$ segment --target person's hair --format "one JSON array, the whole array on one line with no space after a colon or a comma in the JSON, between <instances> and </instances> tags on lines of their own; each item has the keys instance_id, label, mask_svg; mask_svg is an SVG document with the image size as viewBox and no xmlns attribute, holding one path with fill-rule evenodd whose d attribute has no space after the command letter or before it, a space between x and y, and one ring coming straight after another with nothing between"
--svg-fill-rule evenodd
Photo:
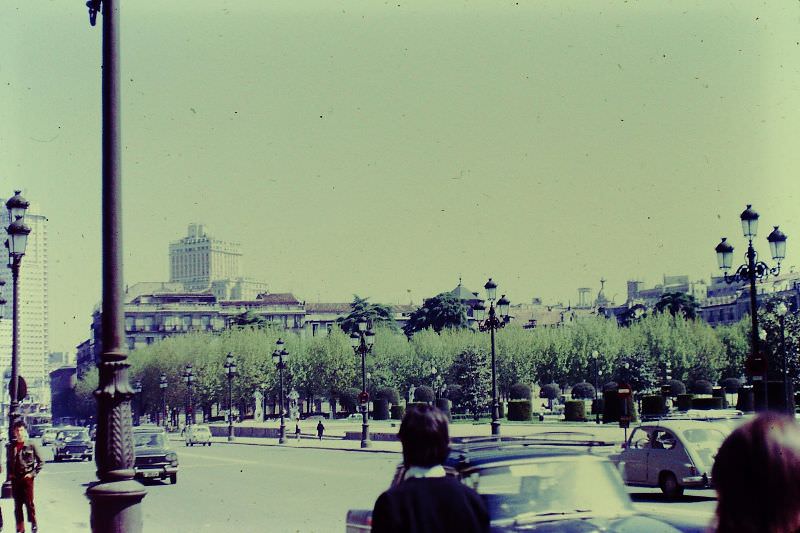
<instances>
[{"instance_id":1,"label":"person's hair","mask_svg":"<svg viewBox=\"0 0 800 533\"><path fill-rule=\"evenodd\" d=\"M406 412L401 423L398 435L402 444L404 463L406 467L413 466L430 467L442 464L445 460L449 452L449 442L448 421L446 415L440 410L427 404L411 406Z\"/></svg>"},{"instance_id":2,"label":"person's hair","mask_svg":"<svg viewBox=\"0 0 800 533\"><path fill-rule=\"evenodd\" d=\"M716 514L716 533L749 533L753 532L794 533L800 528L800 425L791 417L775 413L764 413L737 429L724 441L717 454L712 470L712 479L718 495L718 502Z\"/></svg>"},{"instance_id":3,"label":"person's hair","mask_svg":"<svg viewBox=\"0 0 800 533\"><path fill-rule=\"evenodd\" d=\"M27 430L27 424L22 420L17 420L13 423L12 428L12 430L19 428L23 428Z\"/></svg>"}]
</instances>

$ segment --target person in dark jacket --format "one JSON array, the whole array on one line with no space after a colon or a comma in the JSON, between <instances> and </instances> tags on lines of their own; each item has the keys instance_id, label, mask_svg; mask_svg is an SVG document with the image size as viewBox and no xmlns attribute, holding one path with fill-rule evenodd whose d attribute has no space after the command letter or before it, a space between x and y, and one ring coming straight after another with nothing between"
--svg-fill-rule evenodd
<instances>
[{"instance_id":1,"label":"person in dark jacket","mask_svg":"<svg viewBox=\"0 0 800 533\"><path fill-rule=\"evenodd\" d=\"M426 532L449 533L489 533L490 521L486 505L480 495L454 477L447 477L442 465L449 452L449 438L447 417L442 411L427 404L408 409L403 419L399 432L403 450L403 460L406 470L404 480L380 495L375 504L372 519L372 533L422 533Z\"/></svg>"},{"instance_id":2,"label":"person in dark jacket","mask_svg":"<svg viewBox=\"0 0 800 533\"><path fill-rule=\"evenodd\" d=\"M320 420L317 425L316 427L319 440L322 440L323 434L325 429L323 424L321 420Z\"/></svg>"},{"instance_id":3,"label":"person in dark jacket","mask_svg":"<svg viewBox=\"0 0 800 533\"><path fill-rule=\"evenodd\" d=\"M13 434L15 439L10 466L11 470L12 493L14 501L14 511L16 522L16 532L24 533L25 527L23 513L23 506L27 508L27 516L30 523L32 533L37 533L37 525L34 501L34 479L41 470L44 462L37 446L33 443L28 441L27 427L23 421L19 420L13 424Z\"/></svg>"}]
</instances>

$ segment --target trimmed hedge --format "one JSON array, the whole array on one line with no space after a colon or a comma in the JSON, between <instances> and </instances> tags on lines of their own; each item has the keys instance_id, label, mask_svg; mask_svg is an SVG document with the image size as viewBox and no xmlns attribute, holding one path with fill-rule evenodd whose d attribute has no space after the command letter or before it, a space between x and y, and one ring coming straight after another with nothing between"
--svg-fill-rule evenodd
<instances>
[{"instance_id":1,"label":"trimmed hedge","mask_svg":"<svg viewBox=\"0 0 800 533\"><path fill-rule=\"evenodd\" d=\"M403 418L405 411L405 407L401 405L392 405L390 409L390 415L392 420L400 420Z\"/></svg>"},{"instance_id":2,"label":"trimmed hedge","mask_svg":"<svg viewBox=\"0 0 800 533\"><path fill-rule=\"evenodd\" d=\"M641 397L641 406L642 416L665 415L667 411L666 401L665 397L658 395L646 395Z\"/></svg>"},{"instance_id":3,"label":"trimmed hedge","mask_svg":"<svg viewBox=\"0 0 800 533\"><path fill-rule=\"evenodd\" d=\"M565 421L586 421L585 404L584 400L569 400L565 402L564 413Z\"/></svg>"},{"instance_id":4,"label":"trimmed hedge","mask_svg":"<svg viewBox=\"0 0 800 533\"><path fill-rule=\"evenodd\" d=\"M604 402L603 398L599 398L592 401L591 414L594 415L602 415L604 410Z\"/></svg>"},{"instance_id":5,"label":"trimmed hedge","mask_svg":"<svg viewBox=\"0 0 800 533\"><path fill-rule=\"evenodd\" d=\"M716 398L721 398L722 402L722 408L727 408L729 407L724 388L720 387L715 387L712 392L712 396Z\"/></svg>"},{"instance_id":6,"label":"trimmed hedge","mask_svg":"<svg viewBox=\"0 0 800 533\"><path fill-rule=\"evenodd\" d=\"M719 384L722 386L726 393L733 394L738 392L742 384L740 379L734 377L730 377L722 380Z\"/></svg>"},{"instance_id":7,"label":"trimmed hedge","mask_svg":"<svg viewBox=\"0 0 800 533\"><path fill-rule=\"evenodd\" d=\"M619 386L617 382L613 381L610 381L603 385L602 390L604 392L608 391L612 391L616 392L617 391Z\"/></svg>"},{"instance_id":8,"label":"trimmed hedge","mask_svg":"<svg viewBox=\"0 0 800 533\"><path fill-rule=\"evenodd\" d=\"M681 381L676 379L672 379L667 382L670 387L670 396L675 399L678 395L686 393L686 388L685 384Z\"/></svg>"},{"instance_id":9,"label":"trimmed hedge","mask_svg":"<svg viewBox=\"0 0 800 533\"><path fill-rule=\"evenodd\" d=\"M432 403L435 399L435 394L432 388L428 386L423 386L415 388L414 397L414 401L417 402Z\"/></svg>"},{"instance_id":10,"label":"trimmed hedge","mask_svg":"<svg viewBox=\"0 0 800 533\"><path fill-rule=\"evenodd\" d=\"M723 409L723 398L717 397L703 397L701 398L693 398L691 402L691 408L701 410L716 409Z\"/></svg>"},{"instance_id":11,"label":"trimmed hedge","mask_svg":"<svg viewBox=\"0 0 800 533\"><path fill-rule=\"evenodd\" d=\"M554 399L558 398L561 393L560 387L556 383L553 383L542 386L539 394L539 398Z\"/></svg>"},{"instance_id":12,"label":"trimmed hedge","mask_svg":"<svg viewBox=\"0 0 800 533\"><path fill-rule=\"evenodd\" d=\"M505 417L505 403L502 401L498 401L498 415L501 419Z\"/></svg>"},{"instance_id":13,"label":"trimmed hedge","mask_svg":"<svg viewBox=\"0 0 800 533\"><path fill-rule=\"evenodd\" d=\"M693 394L681 394L677 396L677 407L679 411L686 411L692 407L692 400L694 396Z\"/></svg>"},{"instance_id":14,"label":"trimmed hedge","mask_svg":"<svg viewBox=\"0 0 800 533\"><path fill-rule=\"evenodd\" d=\"M413 402L408 402L405 409L409 409L425 405L430 405L426 402L422 402L417 401Z\"/></svg>"},{"instance_id":15,"label":"trimmed hedge","mask_svg":"<svg viewBox=\"0 0 800 533\"><path fill-rule=\"evenodd\" d=\"M376 399L385 399L389 403L395 405L399 404L400 400L399 393L395 388L389 387L385 387L378 390L375 395Z\"/></svg>"},{"instance_id":16,"label":"trimmed hedge","mask_svg":"<svg viewBox=\"0 0 800 533\"><path fill-rule=\"evenodd\" d=\"M531 389L529 386L522 383L514 383L510 388L509 392L509 396L511 400L532 400L532 395Z\"/></svg>"},{"instance_id":17,"label":"trimmed hedge","mask_svg":"<svg viewBox=\"0 0 800 533\"><path fill-rule=\"evenodd\" d=\"M387 420L389 417L389 401L385 398L378 398L373 403L373 413L372 418L376 420Z\"/></svg>"},{"instance_id":18,"label":"trimmed hedge","mask_svg":"<svg viewBox=\"0 0 800 533\"><path fill-rule=\"evenodd\" d=\"M513 399L508 402L508 421L530 421L532 417L532 401L529 399Z\"/></svg>"},{"instance_id":19,"label":"trimmed hedge","mask_svg":"<svg viewBox=\"0 0 800 533\"><path fill-rule=\"evenodd\" d=\"M736 409L745 412L753 412L755 409L755 403L754 392L751 387L740 387L737 393L737 398Z\"/></svg>"},{"instance_id":20,"label":"trimmed hedge","mask_svg":"<svg viewBox=\"0 0 800 533\"><path fill-rule=\"evenodd\" d=\"M619 422L622 409L622 404L616 388L613 390L608 390L603 392L603 424ZM629 395L627 402L627 410L631 418L631 422L637 421L637 414L633 397Z\"/></svg>"},{"instance_id":21,"label":"trimmed hedge","mask_svg":"<svg viewBox=\"0 0 800 533\"><path fill-rule=\"evenodd\" d=\"M576 384L572 387L571 394L573 399L593 399L595 395L595 390L594 386L589 383L584 381Z\"/></svg>"},{"instance_id":22,"label":"trimmed hedge","mask_svg":"<svg viewBox=\"0 0 800 533\"><path fill-rule=\"evenodd\" d=\"M451 419L451 403L449 399L443 398L438 398L435 402L435 406L443 412L444 412L449 419Z\"/></svg>"},{"instance_id":23,"label":"trimmed hedge","mask_svg":"<svg viewBox=\"0 0 800 533\"><path fill-rule=\"evenodd\" d=\"M693 382L691 386L691 392L695 394L712 394L713 390L713 386L711 382L701 379Z\"/></svg>"}]
</instances>

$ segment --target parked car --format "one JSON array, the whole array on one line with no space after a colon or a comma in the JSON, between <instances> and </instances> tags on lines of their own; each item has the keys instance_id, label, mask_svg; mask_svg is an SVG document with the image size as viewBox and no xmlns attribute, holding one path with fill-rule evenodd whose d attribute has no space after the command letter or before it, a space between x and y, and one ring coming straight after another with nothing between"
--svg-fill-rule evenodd
<instances>
[{"instance_id":1,"label":"parked car","mask_svg":"<svg viewBox=\"0 0 800 533\"><path fill-rule=\"evenodd\" d=\"M48 423L43 424L32 424L28 433L31 438L41 437L45 430L52 427L52 425Z\"/></svg>"},{"instance_id":2,"label":"parked car","mask_svg":"<svg viewBox=\"0 0 800 533\"><path fill-rule=\"evenodd\" d=\"M177 484L178 464L178 454L170 448L164 429L156 426L150 427L139 426L133 429L135 461L134 471L136 479L159 479L164 480L168 478L172 484Z\"/></svg>"},{"instance_id":3,"label":"parked car","mask_svg":"<svg viewBox=\"0 0 800 533\"><path fill-rule=\"evenodd\" d=\"M41 442L43 446L50 446L55 444L57 436L61 428L48 428L44 430L44 431L41 437Z\"/></svg>"},{"instance_id":4,"label":"parked car","mask_svg":"<svg viewBox=\"0 0 800 533\"><path fill-rule=\"evenodd\" d=\"M706 524L694 524L678 529L666 521L653 518L634 509L617 470L606 455L616 444L571 438L563 432L550 438L525 438L513 437L469 439L453 447L444 465L447 475L454 476L477 491L487 504L493 532L596 531L618 532L645 531L652 533L683 531L704 531ZM347 513L346 532L370 532L371 510L352 510ZM400 465L391 485L402 484L405 471Z\"/></svg>"},{"instance_id":5,"label":"parked car","mask_svg":"<svg viewBox=\"0 0 800 533\"><path fill-rule=\"evenodd\" d=\"M90 438L88 429L80 427L63 427L58 429L55 439L54 456L54 461L59 461L71 459L87 460L90 461L93 457L93 443Z\"/></svg>"},{"instance_id":6,"label":"parked car","mask_svg":"<svg viewBox=\"0 0 800 533\"><path fill-rule=\"evenodd\" d=\"M209 426L205 425L189 425L184 430L185 446L192 446L196 444L200 444L210 446L211 444L211 439L212 435Z\"/></svg>"},{"instance_id":7,"label":"parked car","mask_svg":"<svg viewBox=\"0 0 800 533\"><path fill-rule=\"evenodd\" d=\"M618 463L625 483L634 486L659 487L668 498L680 497L686 488L708 488L712 486L711 471L716 453L730 430L731 425L688 419L684 420L666 419L639 424L633 431L619 454L611 458Z\"/></svg>"}]
</instances>

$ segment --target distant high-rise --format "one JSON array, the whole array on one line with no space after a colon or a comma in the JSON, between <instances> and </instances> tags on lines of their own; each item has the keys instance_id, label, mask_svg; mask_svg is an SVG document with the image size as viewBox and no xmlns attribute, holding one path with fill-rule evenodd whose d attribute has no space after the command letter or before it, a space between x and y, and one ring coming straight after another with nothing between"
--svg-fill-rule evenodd
<instances>
[{"instance_id":1,"label":"distant high-rise","mask_svg":"<svg viewBox=\"0 0 800 533\"><path fill-rule=\"evenodd\" d=\"M170 243L170 282L182 282L188 291L200 291L209 289L213 281L233 279L240 277L240 261L242 254L240 244L211 238L205 232L204 225L193 223L188 226L188 235L180 240Z\"/></svg>"},{"instance_id":2,"label":"distant high-rise","mask_svg":"<svg viewBox=\"0 0 800 533\"><path fill-rule=\"evenodd\" d=\"M48 250L47 218L36 211L36 206L32 203L25 216L25 222L31 229L20 270L19 282L19 375L25 379L31 400L44 403L49 401L49 379L47 368L49 351L48 326ZM3 386L10 375L11 357L12 285L10 270L4 267L8 261L8 250L0 245L0 278L7 280L2 294L8 303L2 308L2 318L0 318L0 367L3 373ZM7 210L3 209L0 213L0 224L6 228L10 222Z\"/></svg>"}]
</instances>

